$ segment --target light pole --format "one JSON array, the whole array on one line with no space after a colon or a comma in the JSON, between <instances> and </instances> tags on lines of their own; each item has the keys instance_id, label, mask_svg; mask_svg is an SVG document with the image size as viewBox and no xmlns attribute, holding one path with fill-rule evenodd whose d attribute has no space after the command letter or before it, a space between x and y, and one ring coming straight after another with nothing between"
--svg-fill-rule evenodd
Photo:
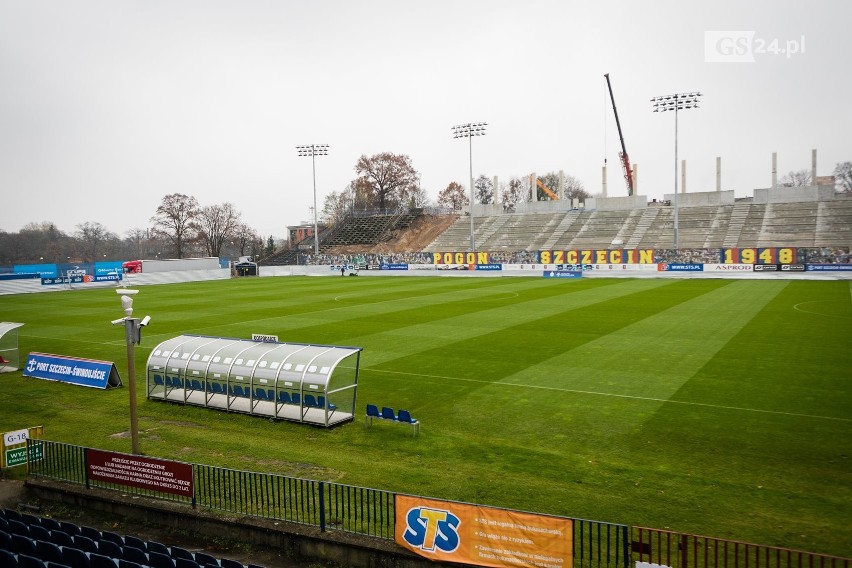
<instances>
[{"instance_id":1,"label":"light pole","mask_svg":"<svg viewBox=\"0 0 852 568\"><path fill-rule=\"evenodd\" d=\"M113 325L124 325L127 350L128 382L130 413L130 424L132 453L136 455L140 454L138 438L138 427L136 394L135 351L135 344L141 343L141 328L149 324L151 318L147 316L141 319L131 317L133 310L133 295L137 294L139 290L122 288L115 291L121 296L121 302L125 317L111 321Z\"/></svg>"},{"instance_id":2,"label":"light pole","mask_svg":"<svg viewBox=\"0 0 852 568\"><path fill-rule=\"evenodd\" d=\"M651 100L654 106L654 112L675 111L675 119L674 186L674 249L678 249L678 208L678 129L677 114L679 110L698 108L698 98L703 95L698 92L692 92L688 93L681 93L670 95L654 97Z\"/></svg>"},{"instance_id":3,"label":"light pole","mask_svg":"<svg viewBox=\"0 0 852 568\"><path fill-rule=\"evenodd\" d=\"M305 157L310 156L312 159L313 185L313 205L314 227L314 253L319 255L318 236L317 205L316 186L316 180L315 157L327 155L329 146L325 144L312 144L308 145L302 145L296 146L299 157Z\"/></svg>"},{"instance_id":4,"label":"light pole","mask_svg":"<svg viewBox=\"0 0 852 568\"><path fill-rule=\"evenodd\" d=\"M452 127L454 138L468 138L469 142L470 185L470 205L469 209L470 225L470 249L472 253L476 251L474 231L474 217L473 213L474 199L474 187L472 163L472 137L485 135L486 122L479 123L468 123Z\"/></svg>"}]
</instances>

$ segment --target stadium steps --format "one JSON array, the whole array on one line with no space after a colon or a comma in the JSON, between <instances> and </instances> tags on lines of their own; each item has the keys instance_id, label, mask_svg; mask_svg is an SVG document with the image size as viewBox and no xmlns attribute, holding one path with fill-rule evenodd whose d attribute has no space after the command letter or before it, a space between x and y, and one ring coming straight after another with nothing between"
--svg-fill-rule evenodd
<instances>
[{"instance_id":1,"label":"stadium steps","mask_svg":"<svg viewBox=\"0 0 852 568\"><path fill-rule=\"evenodd\" d=\"M723 248L737 247L739 243L741 234L750 210L752 204L735 204L732 209L730 219L723 243Z\"/></svg>"},{"instance_id":2,"label":"stadium steps","mask_svg":"<svg viewBox=\"0 0 852 568\"><path fill-rule=\"evenodd\" d=\"M630 210L630 212L626 220L618 230L618 231L612 242L612 246L616 248L620 248L624 246L624 244L635 231L639 221L641 221L644 211L637 209Z\"/></svg>"},{"instance_id":3,"label":"stadium steps","mask_svg":"<svg viewBox=\"0 0 852 568\"><path fill-rule=\"evenodd\" d=\"M706 235L702 248L722 248L725 236L730 222L732 206L721 205L716 208L714 218Z\"/></svg>"},{"instance_id":4,"label":"stadium steps","mask_svg":"<svg viewBox=\"0 0 852 568\"><path fill-rule=\"evenodd\" d=\"M560 222L556 227L553 232L543 245L542 250L554 250L555 246L576 221L579 217L579 210L572 210L565 214Z\"/></svg>"},{"instance_id":5,"label":"stadium steps","mask_svg":"<svg viewBox=\"0 0 852 568\"><path fill-rule=\"evenodd\" d=\"M634 229L632 234L625 244L625 248L630 249L637 249L651 226L652 226L660 211L659 207L645 208Z\"/></svg>"}]
</instances>

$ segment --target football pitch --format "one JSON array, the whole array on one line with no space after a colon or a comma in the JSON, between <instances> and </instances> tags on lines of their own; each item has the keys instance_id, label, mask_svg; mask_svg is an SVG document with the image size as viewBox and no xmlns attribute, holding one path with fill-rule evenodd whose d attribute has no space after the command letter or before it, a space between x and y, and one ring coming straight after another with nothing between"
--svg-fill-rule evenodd
<instances>
[{"instance_id":1,"label":"football pitch","mask_svg":"<svg viewBox=\"0 0 852 568\"><path fill-rule=\"evenodd\" d=\"M852 555L852 294L849 281L677 279L600 279L377 277L281 277L143 286L135 299L134 317L152 316L136 355L141 452L150 456L293 476L521 510L658 528L847 556ZM145 399L144 364L153 346L180 333L247 338L254 333L277 335L281 341L363 347L355 422L327 429ZM22 377L21 371L0 376L0 432L43 424L47 439L114 451L130 452L127 388L99 390ZM109 322L124 315L113 288L0 297L0 320L25 323L19 330L21 360L31 351L114 361L127 385L124 329ZM365 404L407 409L423 424L416 439L409 428L380 423L364 428Z\"/></svg>"}]
</instances>

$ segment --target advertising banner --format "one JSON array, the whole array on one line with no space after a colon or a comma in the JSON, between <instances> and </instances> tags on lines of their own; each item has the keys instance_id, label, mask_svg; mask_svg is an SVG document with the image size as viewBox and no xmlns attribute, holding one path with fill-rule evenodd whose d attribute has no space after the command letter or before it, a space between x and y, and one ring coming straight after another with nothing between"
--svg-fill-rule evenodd
<instances>
[{"instance_id":1,"label":"advertising banner","mask_svg":"<svg viewBox=\"0 0 852 568\"><path fill-rule=\"evenodd\" d=\"M545 278L581 278L584 273L580 270L553 270L547 271L547 270L542 273Z\"/></svg>"},{"instance_id":2,"label":"advertising banner","mask_svg":"<svg viewBox=\"0 0 852 568\"><path fill-rule=\"evenodd\" d=\"M657 266L659 271L675 271L686 272L703 271L704 267L704 264L670 263L661 263Z\"/></svg>"},{"instance_id":3,"label":"advertising banner","mask_svg":"<svg viewBox=\"0 0 852 568\"><path fill-rule=\"evenodd\" d=\"M191 498L193 494L193 477L191 464L97 450L86 448L87 479L95 480L178 495Z\"/></svg>"},{"instance_id":4,"label":"advertising banner","mask_svg":"<svg viewBox=\"0 0 852 568\"><path fill-rule=\"evenodd\" d=\"M776 272L779 270L779 266L775 264L757 264L753 265L753 272Z\"/></svg>"},{"instance_id":5,"label":"advertising banner","mask_svg":"<svg viewBox=\"0 0 852 568\"><path fill-rule=\"evenodd\" d=\"M806 264L806 271L852 271L852 264Z\"/></svg>"},{"instance_id":6,"label":"advertising banner","mask_svg":"<svg viewBox=\"0 0 852 568\"><path fill-rule=\"evenodd\" d=\"M573 568L573 528L571 519L547 516L467 504L399 495L395 496L396 519L395 542L401 546L431 560L462 563L490 567Z\"/></svg>"},{"instance_id":7,"label":"advertising banner","mask_svg":"<svg viewBox=\"0 0 852 568\"><path fill-rule=\"evenodd\" d=\"M31 352L23 371L23 376L57 381L84 386L103 389L121 385L121 379L113 362L78 358Z\"/></svg>"},{"instance_id":8,"label":"advertising banner","mask_svg":"<svg viewBox=\"0 0 852 568\"><path fill-rule=\"evenodd\" d=\"M409 267L407 263L384 263L380 265L380 270L408 270Z\"/></svg>"},{"instance_id":9,"label":"advertising banner","mask_svg":"<svg viewBox=\"0 0 852 568\"><path fill-rule=\"evenodd\" d=\"M654 249L582 249L578 250L538 251L538 261L542 264L631 264L637 263L648 264L654 264Z\"/></svg>"},{"instance_id":10,"label":"advertising banner","mask_svg":"<svg viewBox=\"0 0 852 568\"><path fill-rule=\"evenodd\" d=\"M753 264L704 264L704 271L707 272L753 272Z\"/></svg>"},{"instance_id":11,"label":"advertising banner","mask_svg":"<svg viewBox=\"0 0 852 568\"><path fill-rule=\"evenodd\" d=\"M490 263L486 264L477 264L473 266L475 266L475 270L480 271L498 271L502 270L502 264L496 263Z\"/></svg>"}]
</instances>

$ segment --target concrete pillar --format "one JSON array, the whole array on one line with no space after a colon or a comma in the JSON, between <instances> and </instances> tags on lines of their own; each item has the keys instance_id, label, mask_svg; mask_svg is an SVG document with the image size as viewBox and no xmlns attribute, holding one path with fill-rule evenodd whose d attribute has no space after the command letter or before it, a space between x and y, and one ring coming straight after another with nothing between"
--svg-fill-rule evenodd
<instances>
[{"instance_id":1,"label":"concrete pillar","mask_svg":"<svg viewBox=\"0 0 852 568\"><path fill-rule=\"evenodd\" d=\"M777 189L777 152L773 152L772 155L771 183L771 189Z\"/></svg>"},{"instance_id":2,"label":"concrete pillar","mask_svg":"<svg viewBox=\"0 0 852 568\"><path fill-rule=\"evenodd\" d=\"M534 202L538 201L537 196L537 192L536 181L537 177L535 172L530 174L529 179L530 190L529 199L530 202Z\"/></svg>"},{"instance_id":3,"label":"concrete pillar","mask_svg":"<svg viewBox=\"0 0 852 568\"><path fill-rule=\"evenodd\" d=\"M716 191L721 193L721 157L716 157Z\"/></svg>"},{"instance_id":4,"label":"concrete pillar","mask_svg":"<svg viewBox=\"0 0 852 568\"><path fill-rule=\"evenodd\" d=\"M602 168L602 197L605 198L607 197L607 167L605 162Z\"/></svg>"},{"instance_id":5,"label":"concrete pillar","mask_svg":"<svg viewBox=\"0 0 852 568\"><path fill-rule=\"evenodd\" d=\"M559 175L557 195L559 199L565 199L564 184L564 171L560 169Z\"/></svg>"},{"instance_id":6,"label":"concrete pillar","mask_svg":"<svg viewBox=\"0 0 852 568\"><path fill-rule=\"evenodd\" d=\"M638 163L633 163L632 166L632 175L633 195L638 195Z\"/></svg>"},{"instance_id":7,"label":"concrete pillar","mask_svg":"<svg viewBox=\"0 0 852 568\"><path fill-rule=\"evenodd\" d=\"M686 161L685 159L681 161L681 193L686 193Z\"/></svg>"},{"instance_id":8,"label":"concrete pillar","mask_svg":"<svg viewBox=\"0 0 852 568\"><path fill-rule=\"evenodd\" d=\"M811 176L811 184L816 186L817 170L817 149L812 149L812 153Z\"/></svg>"}]
</instances>

